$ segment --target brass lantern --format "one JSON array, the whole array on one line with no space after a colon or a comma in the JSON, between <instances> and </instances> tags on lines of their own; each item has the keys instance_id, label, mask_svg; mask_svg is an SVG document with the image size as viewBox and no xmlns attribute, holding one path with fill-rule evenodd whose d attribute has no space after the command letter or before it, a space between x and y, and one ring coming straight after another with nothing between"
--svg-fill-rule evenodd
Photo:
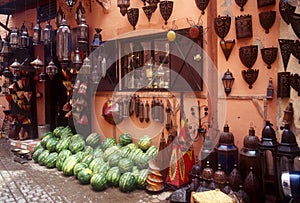
<instances>
[{"instance_id":1,"label":"brass lantern","mask_svg":"<svg viewBox=\"0 0 300 203\"><path fill-rule=\"evenodd\" d=\"M281 143L279 144L276 156L277 158L277 172L279 183L281 183L281 174L284 172L288 172L300 170L300 149L297 144L296 138L294 134L290 129L290 128L289 124L285 124L281 139ZM283 197L283 193L282 189L281 184L279 184L280 190L279 189L281 200Z\"/></svg>"},{"instance_id":2,"label":"brass lantern","mask_svg":"<svg viewBox=\"0 0 300 203\"><path fill-rule=\"evenodd\" d=\"M127 10L130 5L130 0L119 0L117 1L117 5L120 9L120 13L123 15L121 16L125 16L127 12Z\"/></svg>"},{"instance_id":3,"label":"brass lantern","mask_svg":"<svg viewBox=\"0 0 300 203\"><path fill-rule=\"evenodd\" d=\"M34 46L35 45L39 45L41 41L41 36L42 30L39 19L37 19L37 24L34 26L33 31L33 38L32 38Z\"/></svg>"},{"instance_id":4,"label":"brass lantern","mask_svg":"<svg viewBox=\"0 0 300 203\"><path fill-rule=\"evenodd\" d=\"M15 49L19 47L18 46L19 42L18 44L19 38L19 33L17 28L16 28L12 29L12 30L10 34L10 38L9 36L10 41L9 43L11 47L11 48Z\"/></svg>"},{"instance_id":5,"label":"brass lantern","mask_svg":"<svg viewBox=\"0 0 300 203\"><path fill-rule=\"evenodd\" d=\"M94 38L91 44L91 51L94 51L95 50L103 44L102 37L103 36L99 33L103 30L100 28L95 28L96 34L94 34Z\"/></svg>"},{"instance_id":6,"label":"brass lantern","mask_svg":"<svg viewBox=\"0 0 300 203\"><path fill-rule=\"evenodd\" d=\"M78 46L75 51L75 56L73 62L74 66L77 71L81 68L82 62L80 55L80 52Z\"/></svg>"},{"instance_id":7,"label":"brass lantern","mask_svg":"<svg viewBox=\"0 0 300 203\"><path fill-rule=\"evenodd\" d=\"M29 37L27 28L25 27L26 28L22 29L22 32L20 37L20 41L19 48L22 48L23 49L28 47L29 45Z\"/></svg>"},{"instance_id":8,"label":"brass lantern","mask_svg":"<svg viewBox=\"0 0 300 203\"><path fill-rule=\"evenodd\" d=\"M54 41L54 32L50 23L50 21L48 21L43 30L43 39L44 45L48 45Z\"/></svg>"},{"instance_id":9,"label":"brass lantern","mask_svg":"<svg viewBox=\"0 0 300 203\"><path fill-rule=\"evenodd\" d=\"M233 134L229 131L229 127L228 124L225 124L224 129L220 136L219 143L216 148L218 163L220 163L222 168L222 170L224 170L226 174L230 174L233 169L234 169L234 165L238 163L238 149L235 145L234 142L234 138Z\"/></svg>"},{"instance_id":10,"label":"brass lantern","mask_svg":"<svg viewBox=\"0 0 300 203\"><path fill-rule=\"evenodd\" d=\"M47 67L46 65L46 72L51 80L53 79L54 75L58 72L58 68L56 67L53 61L54 60L51 60L48 65Z\"/></svg>"},{"instance_id":11,"label":"brass lantern","mask_svg":"<svg viewBox=\"0 0 300 203\"><path fill-rule=\"evenodd\" d=\"M62 22L57 31L56 48L56 54L59 62L60 62L63 69L67 68L68 65L70 61L71 55L71 32L69 27L65 19L63 19Z\"/></svg>"},{"instance_id":12,"label":"brass lantern","mask_svg":"<svg viewBox=\"0 0 300 203\"><path fill-rule=\"evenodd\" d=\"M228 68L227 70L224 74L223 78L222 79L223 84L226 95L228 95L231 91L232 86L235 79L232 74L229 70Z\"/></svg>"},{"instance_id":13,"label":"brass lantern","mask_svg":"<svg viewBox=\"0 0 300 203\"><path fill-rule=\"evenodd\" d=\"M87 44L89 40L88 36L89 32L89 28L87 24L86 23L85 14L82 14L82 17L79 24L78 29L78 43Z\"/></svg>"},{"instance_id":14,"label":"brass lantern","mask_svg":"<svg viewBox=\"0 0 300 203\"><path fill-rule=\"evenodd\" d=\"M42 61L40 59L38 55L37 58L33 61L30 63L35 69L37 71L39 71L44 65Z\"/></svg>"},{"instance_id":15,"label":"brass lantern","mask_svg":"<svg viewBox=\"0 0 300 203\"><path fill-rule=\"evenodd\" d=\"M278 194L278 188L276 160L276 155L278 144L275 132L270 121L267 120L265 126L262 131L262 136L261 140L258 144L259 153L260 161L261 172L260 176L262 181L263 192L265 196L266 200L270 197L272 196L276 198Z\"/></svg>"}]
</instances>

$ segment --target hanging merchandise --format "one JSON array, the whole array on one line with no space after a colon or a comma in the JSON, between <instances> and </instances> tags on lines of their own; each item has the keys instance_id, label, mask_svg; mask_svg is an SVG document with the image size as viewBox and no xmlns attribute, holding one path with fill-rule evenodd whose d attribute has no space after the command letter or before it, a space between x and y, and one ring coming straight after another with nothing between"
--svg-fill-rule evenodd
<instances>
[{"instance_id":1,"label":"hanging merchandise","mask_svg":"<svg viewBox=\"0 0 300 203\"><path fill-rule=\"evenodd\" d=\"M150 112L150 106L148 102L148 101L147 99L145 106L145 122L148 123L149 123L150 119L150 114L149 116Z\"/></svg>"},{"instance_id":2,"label":"hanging merchandise","mask_svg":"<svg viewBox=\"0 0 300 203\"><path fill-rule=\"evenodd\" d=\"M78 43L83 44L88 44L89 39L88 34L89 36L89 27L86 23L86 21L85 14L82 14L79 25L78 26L78 33L77 37L78 35L77 41L78 39Z\"/></svg>"},{"instance_id":3,"label":"hanging merchandise","mask_svg":"<svg viewBox=\"0 0 300 203\"><path fill-rule=\"evenodd\" d=\"M220 163L222 167L222 171L223 170L227 173L225 174L230 174L234 167L234 164L238 163L238 149L235 145L234 142L234 138L233 134L229 131L229 127L228 124L225 124L224 129L220 136L219 143L216 148L217 155L218 159L218 163Z\"/></svg>"},{"instance_id":4,"label":"hanging merchandise","mask_svg":"<svg viewBox=\"0 0 300 203\"><path fill-rule=\"evenodd\" d=\"M138 94L135 99L135 110L134 108L135 115L138 119L139 116L139 110L140 98Z\"/></svg>"},{"instance_id":5,"label":"hanging merchandise","mask_svg":"<svg viewBox=\"0 0 300 203\"><path fill-rule=\"evenodd\" d=\"M129 116L129 112L130 102L127 96L126 96L123 102L123 111L122 115L123 113L123 118L128 118Z\"/></svg>"},{"instance_id":6,"label":"hanging merchandise","mask_svg":"<svg viewBox=\"0 0 300 203\"><path fill-rule=\"evenodd\" d=\"M113 125L115 125L121 122L122 120L119 115L120 109L119 111L119 106L118 102L115 102L110 99L105 102L102 109L102 114L105 120L109 123Z\"/></svg>"},{"instance_id":7,"label":"hanging merchandise","mask_svg":"<svg viewBox=\"0 0 300 203\"><path fill-rule=\"evenodd\" d=\"M169 100L167 100L166 113L166 122L165 126L168 132L171 128L171 124L172 126L171 121L171 104Z\"/></svg>"},{"instance_id":8,"label":"hanging merchandise","mask_svg":"<svg viewBox=\"0 0 300 203\"><path fill-rule=\"evenodd\" d=\"M139 121L142 123L144 120L144 105L142 101L140 101L139 104L138 108L139 114L138 112L139 116Z\"/></svg>"},{"instance_id":9,"label":"hanging merchandise","mask_svg":"<svg viewBox=\"0 0 300 203\"><path fill-rule=\"evenodd\" d=\"M60 62L63 69L66 69L70 61L71 57L71 32L69 27L65 19L62 19L62 22L57 31L56 36L56 54L59 62Z\"/></svg>"},{"instance_id":10,"label":"hanging merchandise","mask_svg":"<svg viewBox=\"0 0 300 203\"><path fill-rule=\"evenodd\" d=\"M124 105L124 103L122 97L118 100L119 110L119 119L123 119Z\"/></svg>"}]
</instances>

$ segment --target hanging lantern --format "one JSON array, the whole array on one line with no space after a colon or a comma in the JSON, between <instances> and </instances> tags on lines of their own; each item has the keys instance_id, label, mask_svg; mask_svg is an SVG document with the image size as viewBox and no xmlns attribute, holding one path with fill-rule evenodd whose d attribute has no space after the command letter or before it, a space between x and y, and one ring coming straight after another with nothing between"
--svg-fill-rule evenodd
<instances>
[{"instance_id":1,"label":"hanging lantern","mask_svg":"<svg viewBox=\"0 0 300 203\"><path fill-rule=\"evenodd\" d=\"M3 76L8 79L11 78L11 72L10 72L8 67L5 67L3 72Z\"/></svg>"},{"instance_id":2,"label":"hanging lantern","mask_svg":"<svg viewBox=\"0 0 300 203\"><path fill-rule=\"evenodd\" d=\"M82 17L79 24L78 29L78 43L80 43L87 44L89 40L88 36L89 32L89 28L87 24L86 23L85 14L82 14Z\"/></svg>"},{"instance_id":3,"label":"hanging lantern","mask_svg":"<svg viewBox=\"0 0 300 203\"><path fill-rule=\"evenodd\" d=\"M261 140L258 144L259 154L260 160L261 172L260 176L262 181L263 192L266 198L272 195L275 199L278 194L278 183L276 161L276 153L278 145L276 134L273 128L272 129L272 124L267 119L265 126L262 131L262 136Z\"/></svg>"},{"instance_id":4,"label":"hanging lantern","mask_svg":"<svg viewBox=\"0 0 300 203\"><path fill-rule=\"evenodd\" d=\"M80 70L80 74L86 75L90 75L91 73L91 63L89 58L87 57L86 57L83 62L82 66Z\"/></svg>"},{"instance_id":5,"label":"hanging lantern","mask_svg":"<svg viewBox=\"0 0 300 203\"><path fill-rule=\"evenodd\" d=\"M18 30L19 29L16 28L12 29L12 30L10 34L10 38L9 36L10 41L9 43L12 48L14 49L18 48L19 34Z\"/></svg>"},{"instance_id":6,"label":"hanging lantern","mask_svg":"<svg viewBox=\"0 0 300 203\"><path fill-rule=\"evenodd\" d=\"M76 0L65 0L65 2L70 9L76 4Z\"/></svg>"},{"instance_id":7,"label":"hanging lantern","mask_svg":"<svg viewBox=\"0 0 300 203\"><path fill-rule=\"evenodd\" d=\"M224 129L220 136L219 143L216 148L218 163L220 163L222 167L222 170L224 170L226 174L230 174L230 173L234 168L234 166L237 162L238 164L238 148L235 146L234 141L234 137L232 133L230 131L229 133L229 128L228 124L225 124Z\"/></svg>"},{"instance_id":8,"label":"hanging lantern","mask_svg":"<svg viewBox=\"0 0 300 203\"><path fill-rule=\"evenodd\" d=\"M39 45L41 41L41 37L42 29L40 24L40 20L38 18L37 20L37 24L34 26L33 31L33 38L32 38L34 46L35 45Z\"/></svg>"},{"instance_id":9,"label":"hanging lantern","mask_svg":"<svg viewBox=\"0 0 300 203\"><path fill-rule=\"evenodd\" d=\"M300 162L300 149L298 146L295 135L294 134L290 129L290 128L289 124L285 124L284 130L282 134L281 141L281 142L278 147L276 156L277 158L277 165L276 165L278 177L279 177L279 183L281 183L280 177L283 172L299 171L300 170L299 166ZM283 185L279 184L280 188L280 198L283 199L283 195L282 186Z\"/></svg>"},{"instance_id":10,"label":"hanging lantern","mask_svg":"<svg viewBox=\"0 0 300 203\"><path fill-rule=\"evenodd\" d=\"M121 16L125 16L127 12L127 10L130 5L130 0L119 0L117 1L117 5L120 9L120 13L123 15Z\"/></svg>"},{"instance_id":11,"label":"hanging lantern","mask_svg":"<svg viewBox=\"0 0 300 203\"><path fill-rule=\"evenodd\" d=\"M248 135L244 137L244 146L240 151L240 169L242 178L245 179L248 174L250 171L250 167L254 168L253 169L254 174L255 172L256 177L260 177L259 176L260 171L259 162L258 145L259 139L255 134L255 131L253 127L251 126L249 130L249 134Z\"/></svg>"},{"instance_id":12,"label":"hanging lantern","mask_svg":"<svg viewBox=\"0 0 300 203\"><path fill-rule=\"evenodd\" d=\"M64 13L61 8L61 6L59 6L59 8L56 14L56 26L58 29L61 24L64 17Z\"/></svg>"},{"instance_id":13,"label":"hanging lantern","mask_svg":"<svg viewBox=\"0 0 300 203\"><path fill-rule=\"evenodd\" d=\"M53 61L54 60L51 60L48 65L47 67L46 65L46 72L50 78L52 80L54 76L58 71L58 69L55 65Z\"/></svg>"},{"instance_id":14,"label":"hanging lantern","mask_svg":"<svg viewBox=\"0 0 300 203\"><path fill-rule=\"evenodd\" d=\"M46 77L44 72L41 72L39 76L39 81L42 82L46 81Z\"/></svg>"},{"instance_id":15,"label":"hanging lantern","mask_svg":"<svg viewBox=\"0 0 300 203\"><path fill-rule=\"evenodd\" d=\"M28 47L29 45L29 37L27 28L25 27L25 28L21 30L23 30L21 34L20 41L20 45L18 46L22 49L24 49Z\"/></svg>"},{"instance_id":16,"label":"hanging lantern","mask_svg":"<svg viewBox=\"0 0 300 203\"><path fill-rule=\"evenodd\" d=\"M54 41L54 32L50 23L50 21L48 21L43 30L43 39L44 45L48 45Z\"/></svg>"},{"instance_id":17,"label":"hanging lantern","mask_svg":"<svg viewBox=\"0 0 300 203\"><path fill-rule=\"evenodd\" d=\"M8 38L7 36L4 42L3 46L1 50L0 55L3 59L4 63L5 61L7 62L12 54L12 52L10 44L8 40ZM4 66L6 65L5 63Z\"/></svg>"},{"instance_id":18,"label":"hanging lantern","mask_svg":"<svg viewBox=\"0 0 300 203\"><path fill-rule=\"evenodd\" d=\"M42 61L40 59L38 55L37 58L33 61L30 63L35 69L37 71L39 71L44 65Z\"/></svg>"},{"instance_id":19,"label":"hanging lantern","mask_svg":"<svg viewBox=\"0 0 300 203\"><path fill-rule=\"evenodd\" d=\"M13 70L14 74L16 72L19 72L21 65L16 58L15 60L10 66Z\"/></svg>"},{"instance_id":20,"label":"hanging lantern","mask_svg":"<svg viewBox=\"0 0 300 203\"><path fill-rule=\"evenodd\" d=\"M81 68L82 62L80 55L80 52L78 46L75 51L75 55L73 63L75 68L77 71Z\"/></svg>"},{"instance_id":21,"label":"hanging lantern","mask_svg":"<svg viewBox=\"0 0 300 203\"><path fill-rule=\"evenodd\" d=\"M96 34L94 34L94 38L91 44L91 51L94 51L95 50L103 44L102 37L103 36L99 33L103 30L100 28L95 28Z\"/></svg>"},{"instance_id":22,"label":"hanging lantern","mask_svg":"<svg viewBox=\"0 0 300 203\"><path fill-rule=\"evenodd\" d=\"M157 8L157 4L161 1L159 0L149 0L149 5L151 9L151 10L153 14L156 10Z\"/></svg>"},{"instance_id":23,"label":"hanging lantern","mask_svg":"<svg viewBox=\"0 0 300 203\"><path fill-rule=\"evenodd\" d=\"M95 64L93 71L92 72L91 79L93 84L98 85L100 80L100 77L98 73L98 68Z\"/></svg>"},{"instance_id":24,"label":"hanging lantern","mask_svg":"<svg viewBox=\"0 0 300 203\"><path fill-rule=\"evenodd\" d=\"M65 69L68 65L70 61L71 55L71 32L69 27L65 19L63 19L62 22L57 31L56 48L56 53L58 60L61 64L62 68Z\"/></svg>"}]
</instances>

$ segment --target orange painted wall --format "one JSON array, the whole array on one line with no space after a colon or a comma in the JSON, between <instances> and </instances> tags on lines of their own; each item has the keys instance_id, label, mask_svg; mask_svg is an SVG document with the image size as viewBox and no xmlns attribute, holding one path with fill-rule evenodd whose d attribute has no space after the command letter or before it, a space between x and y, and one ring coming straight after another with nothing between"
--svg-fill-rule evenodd
<instances>
[{"instance_id":1,"label":"orange painted wall","mask_svg":"<svg viewBox=\"0 0 300 203\"><path fill-rule=\"evenodd\" d=\"M234 136L236 145L241 149L244 136L247 135L251 121L256 128L256 133L260 138L262 129L264 125L264 119L271 120L277 130L277 137L280 138L281 131L278 130L282 117L282 112L288 102L277 98L276 92L277 86L277 72L282 70L280 50L279 50L277 59L272 65L272 69L268 69L262 59L260 49L273 46L278 47L278 39L283 31L287 29L283 25L278 9L278 1L276 5L258 9L255 1L248 1L242 13L233 0L219 0L210 2L205 15L201 17L201 24L207 29L205 36L204 50L210 57L211 63L205 59L204 63L215 66L219 74L219 78L212 79L210 73L206 70L204 76L208 82L207 86L215 85L214 92L203 91L203 95L210 94L215 95L218 99L217 104L211 106L211 113L215 123L213 127L222 131L225 121L227 121ZM111 8L107 10L100 6L96 1L92 1L91 10L90 12L86 1L81 1L87 12L86 18L90 28L90 40L91 42L94 34L94 28L99 27L103 29L102 33L103 40L109 40L126 34L131 35L149 32L149 29L157 29L157 31L162 31L163 20L158 9L153 15L149 23L141 8L143 4L142 1L131 1L131 7L140 7L140 17L136 27L137 31L133 31L126 17L121 15L115 1L111 1ZM258 45L259 49L257 60L253 67L255 69L259 69L259 75L251 90L243 79L241 73L242 70L246 70L239 58L239 47L250 45ZM173 20L178 29L192 26L187 22L187 18L197 23L200 13L194 2L188 3L184 0L174 0L174 4L173 13L169 21L167 30L172 27ZM216 35L213 26L213 19L218 15L227 15L231 16L231 28L228 35L225 39L235 39L236 43L234 48L228 61L226 61L219 44L220 39ZM235 17L251 13L253 26L253 37L244 39L236 39L235 26ZM102 97L98 95L95 100L95 110L96 114L94 118L92 127L96 130L99 122L105 135L113 136L113 131L112 126L104 122L101 113L102 106L107 96ZM258 16L259 12L273 10L277 12L275 24L271 27L269 35L265 33L259 22ZM228 68L233 73L235 80L231 94L227 98L224 92L220 78ZM72 28L76 26L75 17L75 12L78 2L71 11L68 9L63 0L58 0L56 5L61 6L66 15L67 22ZM269 77L273 78L274 92L273 99L265 101L266 92ZM24 14L18 14L12 18L10 26L15 25L19 28L24 18ZM35 10L26 11L26 21L35 22ZM55 29L54 21L50 21ZM224 112L225 114L224 118L220 118ZM297 96L292 99L298 101ZM115 130L119 134L119 130Z\"/></svg>"}]
</instances>

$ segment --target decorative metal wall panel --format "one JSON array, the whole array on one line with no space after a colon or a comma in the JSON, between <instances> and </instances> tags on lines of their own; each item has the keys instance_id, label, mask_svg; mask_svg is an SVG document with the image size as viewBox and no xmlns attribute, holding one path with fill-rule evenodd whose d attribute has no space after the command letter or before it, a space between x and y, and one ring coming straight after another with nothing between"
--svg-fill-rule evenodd
<instances>
[{"instance_id":1,"label":"decorative metal wall panel","mask_svg":"<svg viewBox=\"0 0 300 203\"><path fill-rule=\"evenodd\" d=\"M296 91L297 91L299 97L300 95L300 77L297 73L295 74L290 75L290 84L292 88Z\"/></svg>"},{"instance_id":2,"label":"decorative metal wall panel","mask_svg":"<svg viewBox=\"0 0 300 203\"><path fill-rule=\"evenodd\" d=\"M248 0L235 0L236 4L239 6L241 11L244 11L244 7Z\"/></svg>"},{"instance_id":3,"label":"decorative metal wall panel","mask_svg":"<svg viewBox=\"0 0 300 203\"><path fill-rule=\"evenodd\" d=\"M258 46L256 45L249 45L251 46L240 47L239 52L239 56L241 61L247 68L251 69L254 64L256 61L258 54Z\"/></svg>"},{"instance_id":4,"label":"decorative metal wall panel","mask_svg":"<svg viewBox=\"0 0 300 203\"><path fill-rule=\"evenodd\" d=\"M257 7L259 8L272 5L276 5L276 0L257 0Z\"/></svg>"},{"instance_id":5,"label":"decorative metal wall panel","mask_svg":"<svg viewBox=\"0 0 300 203\"><path fill-rule=\"evenodd\" d=\"M128 20L131 25L132 25L134 30L139 18L139 9L137 8L130 8L132 9L128 9L127 14Z\"/></svg>"},{"instance_id":6,"label":"decorative metal wall panel","mask_svg":"<svg viewBox=\"0 0 300 203\"><path fill-rule=\"evenodd\" d=\"M165 21L165 25L167 25L167 22L171 15L173 10L173 3L174 5L173 1L162 1L159 3L160 11L160 12L162 16Z\"/></svg>"},{"instance_id":7,"label":"decorative metal wall panel","mask_svg":"<svg viewBox=\"0 0 300 203\"><path fill-rule=\"evenodd\" d=\"M272 47L268 48L265 48L261 49L262 58L264 62L268 65L267 68L270 69L271 69L271 64L276 60L277 56L278 48L276 47Z\"/></svg>"},{"instance_id":8,"label":"decorative metal wall panel","mask_svg":"<svg viewBox=\"0 0 300 203\"><path fill-rule=\"evenodd\" d=\"M231 17L227 15L228 16L219 16L214 19L214 26L216 34L222 39L224 39L227 35L230 29L231 23Z\"/></svg>"},{"instance_id":9,"label":"decorative metal wall panel","mask_svg":"<svg viewBox=\"0 0 300 203\"><path fill-rule=\"evenodd\" d=\"M294 43L294 41L293 40L285 39L279 39L280 49L283 62L284 66L284 70L286 71L290 57L291 53L292 46Z\"/></svg>"},{"instance_id":10,"label":"decorative metal wall panel","mask_svg":"<svg viewBox=\"0 0 300 203\"><path fill-rule=\"evenodd\" d=\"M290 24L292 16L294 13L296 9L296 7L295 6L291 6L288 2L280 0L279 5L279 11L282 18L287 24Z\"/></svg>"},{"instance_id":11,"label":"decorative metal wall panel","mask_svg":"<svg viewBox=\"0 0 300 203\"><path fill-rule=\"evenodd\" d=\"M277 96L280 97L285 98L283 97L289 98L290 96L290 72L279 72L278 75L278 82L277 86L278 84L277 91Z\"/></svg>"},{"instance_id":12,"label":"decorative metal wall panel","mask_svg":"<svg viewBox=\"0 0 300 203\"><path fill-rule=\"evenodd\" d=\"M252 16L250 15L242 15L235 18L236 30L236 35L237 39L244 38L252 37L253 36L252 25Z\"/></svg>"},{"instance_id":13,"label":"decorative metal wall panel","mask_svg":"<svg viewBox=\"0 0 300 203\"><path fill-rule=\"evenodd\" d=\"M265 33L269 34L269 29L272 27L275 22L276 16L276 11L266 11L268 12L263 12L259 13L259 19L261 26L265 29Z\"/></svg>"},{"instance_id":14,"label":"decorative metal wall panel","mask_svg":"<svg viewBox=\"0 0 300 203\"><path fill-rule=\"evenodd\" d=\"M195 0L197 7L202 11L201 14L204 15L205 14L205 10L207 7L209 3L209 0Z\"/></svg>"},{"instance_id":15,"label":"decorative metal wall panel","mask_svg":"<svg viewBox=\"0 0 300 203\"><path fill-rule=\"evenodd\" d=\"M291 51L294 57L298 59L299 61L299 65L300 63L300 41L298 40L297 40L293 43Z\"/></svg>"},{"instance_id":16,"label":"decorative metal wall panel","mask_svg":"<svg viewBox=\"0 0 300 203\"><path fill-rule=\"evenodd\" d=\"M291 22L292 28L297 37L300 38L300 14L296 14L296 13L292 15L292 19Z\"/></svg>"},{"instance_id":17,"label":"decorative metal wall panel","mask_svg":"<svg viewBox=\"0 0 300 203\"><path fill-rule=\"evenodd\" d=\"M249 89L252 89L253 86L252 85L254 84L258 77L259 71L258 69L250 69L246 70L243 70L242 73L243 78L247 83L249 85Z\"/></svg>"}]
</instances>

